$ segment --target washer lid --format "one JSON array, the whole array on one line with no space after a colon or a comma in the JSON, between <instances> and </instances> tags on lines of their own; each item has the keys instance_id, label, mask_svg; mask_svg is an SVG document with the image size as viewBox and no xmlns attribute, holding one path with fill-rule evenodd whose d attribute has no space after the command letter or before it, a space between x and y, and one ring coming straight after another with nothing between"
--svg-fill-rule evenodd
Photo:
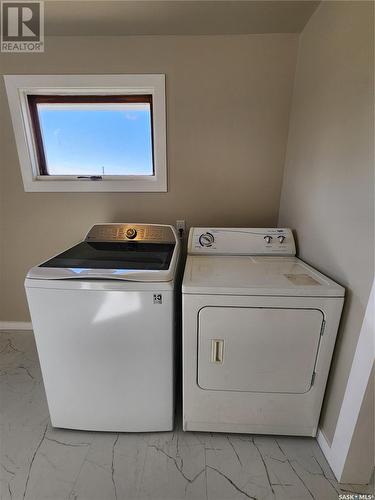
<instances>
[{"instance_id":1,"label":"washer lid","mask_svg":"<svg viewBox=\"0 0 375 500\"><path fill-rule=\"evenodd\" d=\"M175 244L130 243L114 242L82 242L30 270L27 276L29 278L45 279L88 278L117 279L137 281L170 281L173 277L174 261L172 259L174 254Z\"/></svg>"},{"instance_id":2,"label":"washer lid","mask_svg":"<svg viewBox=\"0 0 375 500\"><path fill-rule=\"evenodd\" d=\"M31 269L27 274L27 278L36 279L96 279L112 279L145 282L161 282L173 280L179 254L179 243L176 232L172 226L139 224L95 224L88 233L85 240Z\"/></svg>"},{"instance_id":3,"label":"washer lid","mask_svg":"<svg viewBox=\"0 0 375 500\"><path fill-rule=\"evenodd\" d=\"M249 295L300 296L326 296L343 297L345 292L344 288L295 257L281 257L267 256L263 257L245 256L206 256L188 255L182 287L183 294L207 294L218 295L222 294Z\"/></svg>"}]
</instances>

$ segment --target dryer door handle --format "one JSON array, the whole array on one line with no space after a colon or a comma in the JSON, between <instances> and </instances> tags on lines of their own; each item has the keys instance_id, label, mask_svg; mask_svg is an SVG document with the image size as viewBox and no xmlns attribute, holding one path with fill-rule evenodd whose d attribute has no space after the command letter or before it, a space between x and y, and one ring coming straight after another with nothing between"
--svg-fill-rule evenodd
<instances>
[{"instance_id":1,"label":"dryer door handle","mask_svg":"<svg viewBox=\"0 0 375 500\"><path fill-rule=\"evenodd\" d=\"M223 363L224 347L224 340L222 339L211 339L211 362L214 363Z\"/></svg>"}]
</instances>

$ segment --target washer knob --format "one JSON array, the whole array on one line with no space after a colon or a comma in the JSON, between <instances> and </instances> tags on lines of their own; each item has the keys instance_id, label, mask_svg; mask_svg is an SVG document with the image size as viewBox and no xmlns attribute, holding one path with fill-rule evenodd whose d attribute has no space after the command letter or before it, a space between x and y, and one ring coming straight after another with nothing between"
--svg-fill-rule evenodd
<instances>
[{"instance_id":1,"label":"washer knob","mask_svg":"<svg viewBox=\"0 0 375 500\"><path fill-rule=\"evenodd\" d=\"M279 237L278 235L278 239L281 245L284 241L285 239L285 236L284 235L280 235Z\"/></svg>"},{"instance_id":2,"label":"washer knob","mask_svg":"<svg viewBox=\"0 0 375 500\"><path fill-rule=\"evenodd\" d=\"M129 239L133 239L137 236L137 232L135 228L128 228L125 233L127 238Z\"/></svg>"},{"instance_id":3,"label":"washer knob","mask_svg":"<svg viewBox=\"0 0 375 500\"><path fill-rule=\"evenodd\" d=\"M200 245L204 247L211 247L215 240L214 237L211 233L207 232L200 235L199 240Z\"/></svg>"},{"instance_id":4,"label":"washer knob","mask_svg":"<svg viewBox=\"0 0 375 500\"><path fill-rule=\"evenodd\" d=\"M272 236L266 235L265 237L264 235L264 239L268 245L269 243L270 245L272 238L273 240Z\"/></svg>"}]
</instances>

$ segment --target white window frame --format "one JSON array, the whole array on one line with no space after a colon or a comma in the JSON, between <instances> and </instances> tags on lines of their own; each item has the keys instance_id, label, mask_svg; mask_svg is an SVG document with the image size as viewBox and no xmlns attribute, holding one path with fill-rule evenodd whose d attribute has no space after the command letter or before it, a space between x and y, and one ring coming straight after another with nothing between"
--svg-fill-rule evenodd
<instances>
[{"instance_id":1,"label":"white window frame","mask_svg":"<svg viewBox=\"0 0 375 500\"><path fill-rule=\"evenodd\" d=\"M5 75L4 78L15 136L25 192L167 192L166 127L165 92L165 74L127 74L125 75ZM136 94L152 94L154 175L105 176L100 180L79 179L75 176L53 176L39 175L39 170L34 136L27 99L27 95L133 95Z\"/></svg>"}]
</instances>

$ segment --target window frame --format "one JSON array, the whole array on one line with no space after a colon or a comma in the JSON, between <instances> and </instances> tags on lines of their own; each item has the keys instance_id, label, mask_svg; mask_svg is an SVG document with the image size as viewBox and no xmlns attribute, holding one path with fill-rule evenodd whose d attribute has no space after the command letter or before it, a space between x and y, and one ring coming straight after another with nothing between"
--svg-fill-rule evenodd
<instances>
[{"instance_id":1,"label":"window frame","mask_svg":"<svg viewBox=\"0 0 375 500\"><path fill-rule=\"evenodd\" d=\"M24 186L25 192L167 192L166 137L165 84L165 74L156 75L4 75ZM44 151L36 106L30 105L30 101L43 100L54 102L68 102L84 100L95 102L112 102L116 99L120 102L138 102L141 97L147 98L151 105L151 126L153 163L154 175L106 175L99 179L91 179L72 175L46 175L45 162L41 156Z\"/></svg>"}]
</instances>

